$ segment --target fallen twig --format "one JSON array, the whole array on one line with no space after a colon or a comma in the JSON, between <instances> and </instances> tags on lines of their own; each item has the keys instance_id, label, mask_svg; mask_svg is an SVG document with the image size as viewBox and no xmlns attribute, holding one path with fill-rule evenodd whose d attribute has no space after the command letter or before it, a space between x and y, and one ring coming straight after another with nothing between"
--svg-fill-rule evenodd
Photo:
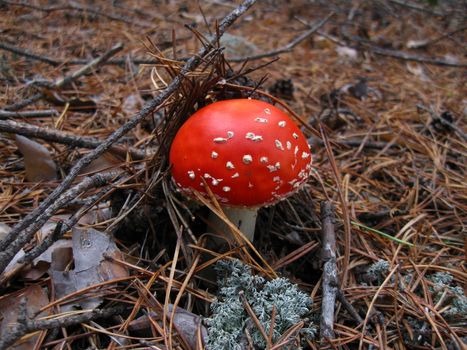
<instances>
[{"instance_id":1,"label":"fallen twig","mask_svg":"<svg viewBox=\"0 0 467 350\"><path fill-rule=\"evenodd\" d=\"M54 110L45 110L25 111L21 112L9 111L0 110L0 120L2 119L13 118L37 118L48 117L56 115L58 115L58 111Z\"/></svg>"},{"instance_id":2,"label":"fallen twig","mask_svg":"<svg viewBox=\"0 0 467 350\"><path fill-rule=\"evenodd\" d=\"M444 66L462 68L467 67L467 63L459 63L439 58L428 57L420 55L417 55L400 51L387 49L379 47L372 45L364 45L365 48L378 55L386 56L404 60L430 64Z\"/></svg>"},{"instance_id":3,"label":"fallen twig","mask_svg":"<svg viewBox=\"0 0 467 350\"><path fill-rule=\"evenodd\" d=\"M18 55L26 57L30 59L47 63L53 66L66 65L87 65L90 61L86 59L81 59L61 60L47 56L36 54L38 53L33 53L24 49L0 42L0 49L12 52ZM129 63L137 65L153 65L159 63L159 61L153 58L133 58L118 58L110 59L106 61L101 63L101 65L125 65ZM186 37L178 38L177 41L186 39ZM156 45L163 45L167 43L159 43ZM181 61L186 59L180 58Z\"/></svg>"},{"instance_id":4,"label":"fallen twig","mask_svg":"<svg viewBox=\"0 0 467 350\"><path fill-rule=\"evenodd\" d=\"M56 66L60 65L60 62L52 58L41 55L36 54L26 50L7 44L4 42L0 42L0 49L6 50L14 53L18 55L26 57L37 61L41 61L51 65Z\"/></svg>"},{"instance_id":5,"label":"fallen twig","mask_svg":"<svg viewBox=\"0 0 467 350\"><path fill-rule=\"evenodd\" d=\"M430 14L436 16L445 16L448 14L441 12L437 11L431 8L426 7L404 0L405 1L399 0L390 0L391 3L401 6L414 10L419 11Z\"/></svg>"},{"instance_id":6,"label":"fallen twig","mask_svg":"<svg viewBox=\"0 0 467 350\"><path fill-rule=\"evenodd\" d=\"M106 318L115 315L120 314L125 310L125 306L116 306L105 309L97 309L72 316L60 317L60 315L56 315L56 318L48 319L29 319L24 308L18 312L20 312L17 325L2 339L0 341L0 350L7 349L19 339L25 335L36 331L71 326L76 325L100 318Z\"/></svg>"},{"instance_id":7,"label":"fallen twig","mask_svg":"<svg viewBox=\"0 0 467 350\"><path fill-rule=\"evenodd\" d=\"M339 289L338 288L337 294L337 298L339 301L350 314L359 324L361 324L365 321L362 318L355 309L352 304L348 301L343 292Z\"/></svg>"},{"instance_id":8,"label":"fallen twig","mask_svg":"<svg viewBox=\"0 0 467 350\"><path fill-rule=\"evenodd\" d=\"M84 191L85 191L91 188L97 188L107 183L117 176L118 176L120 172L116 170L97 174L85 178L85 179L58 198L45 210L41 214L33 218L26 216L19 224L27 225L25 230L18 235L14 234L13 229L9 233L0 243L0 266L2 266L2 272L11 260L24 244L31 239L33 234L38 230L49 220L53 213L67 204L71 200L75 198ZM3 280L3 274L0 275L0 279Z\"/></svg>"},{"instance_id":9,"label":"fallen twig","mask_svg":"<svg viewBox=\"0 0 467 350\"><path fill-rule=\"evenodd\" d=\"M322 235L322 251L321 258L323 262L322 293L321 319L320 322L320 337L322 342L329 340L334 338L334 315L336 296L338 289L338 281L336 257L336 239L334 229L334 213L332 205L329 201L323 201L321 205Z\"/></svg>"},{"instance_id":10,"label":"fallen twig","mask_svg":"<svg viewBox=\"0 0 467 350\"><path fill-rule=\"evenodd\" d=\"M72 229L75 224L80 220L82 216L94 206L95 206L97 201L100 200L115 189L110 186L105 186L103 190L90 198L95 200L94 201L85 205L81 208L73 213L73 215L65 221L60 221L57 225L53 233L46 237L41 243L37 245L31 250L27 252L25 256L21 258L18 262L23 264L27 264L31 262L40 255L44 252L55 242L61 238L65 232ZM109 178L109 181L113 179L114 178ZM61 224L59 228L60 222Z\"/></svg>"},{"instance_id":11,"label":"fallen twig","mask_svg":"<svg viewBox=\"0 0 467 350\"><path fill-rule=\"evenodd\" d=\"M89 13L94 15L107 18L116 21L118 21L132 25L134 25L145 28L151 28L155 26L144 21L138 20L134 20L117 14L99 10L90 6L84 6L75 2L71 1L67 2L67 5L53 6L37 6L32 4L15 2L7 0L2 0L2 2L9 5L14 6L24 7L43 12L47 12L47 13L59 11L76 11L85 13Z\"/></svg>"},{"instance_id":12,"label":"fallen twig","mask_svg":"<svg viewBox=\"0 0 467 350\"><path fill-rule=\"evenodd\" d=\"M67 133L57 130L44 128L29 124L12 121L8 121L0 120L0 131L22 135L28 137L39 138L44 140L68 145L72 147L80 147L92 149L97 147L103 142L97 138L79 136ZM134 148L116 144L111 146L110 149L114 153L124 157L125 157L128 152L133 158L138 160L143 159L148 155L145 152Z\"/></svg>"},{"instance_id":13,"label":"fallen twig","mask_svg":"<svg viewBox=\"0 0 467 350\"><path fill-rule=\"evenodd\" d=\"M50 85L49 89L58 89L68 84L82 76L88 73L93 69L97 67L123 49L123 45L120 43L118 43L101 56L93 60L86 65L77 70L61 79L58 80ZM44 92L40 92L23 101L5 107L4 109L8 111L15 111L23 108L31 104L40 99L44 96Z\"/></svg>"},{"instance_id":14,"label":"fallen twig","mask_svg":"<svg viewBox=\"0 0 467 350\"><path fill-rule=\"evenodd\" d=\"M280 48L267 52L255 55L248 56L244 57L239 57L231 58L227 59L232 62L239 62L255 60L275 56L284 53L292 51L294 47L295 47L316 32L334 15L334 13L330 13L322 20L314 26L308 30L298 36L286 45Z\"/></svg>"},{"instance_id":15,"label":"fallen twig","mask_svg":"<svg viewBox=\"0 0 467 350\"><path fill-rule=\"evenodd\" d=\"M38 222L37 220L41 215L55 212L50 208L66 189L71 185L82 169L100 156L124 135L131 130L147 116L153 113L156 108L162 104L180 85L188 72L195 68L202 62L202 58L208 54L218 41L219 38L231 24L250 8L257 0L246 0L229 14L220 22L217 33L213 39L196 54L191 57L181 69L179 73L165 89L157 96L143 107L142 110L114 132L95 149L80 159L70 171L59 186L34 210L21 221L12 228L8 237L15 237L15 241L10 244L8 251L2 251L0 254L0 272L3 272L5 268L14 256L31 238L37 228L31 229L31 223ZM4 246L3 240L0 245ZM44 220L41 225L46 222Z\"/></svg>"}]
</instances>

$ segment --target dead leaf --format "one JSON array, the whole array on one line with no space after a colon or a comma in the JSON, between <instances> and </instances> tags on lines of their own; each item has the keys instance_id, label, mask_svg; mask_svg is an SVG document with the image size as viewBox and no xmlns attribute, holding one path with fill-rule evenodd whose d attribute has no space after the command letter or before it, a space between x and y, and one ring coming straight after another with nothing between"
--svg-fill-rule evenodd
<instances>
[{"instance_id":1,"label":"dead leaf","mask_svg":"<svg viewBox=\"0 0 467 350\"><path fill-rule=\"evenodd\" d=\"M430 80L428 76L426 74L424 69L421 65L412 63L407 63L407 70L411 73L419 78L423 81L428 81Z\"/></svg>"},{"instance_id":2,"label":"dead leaf","mask_svg":"<svg viewBox=\"0 0 467 350\"><path fill-rule=\"evenodd\" d=\"M32 285L17 292L5 296L0 299L0 313L1 317L0 334L2 338L8 334L11 333L16 324L20 310L20 302L24 296L26 299L26 304L25 311L29 317L39 317L46 316L46 312L42 312L37 315L36 314L40 309L49 303L49 299L45 290L36 284L37 285ZM35 334L21 339L14 345L8 348L10 349L19 350L28 350L36 348L36 346L42 335L40 332Z\"/></svg>"},{"instance_id":3,"label":"dead leaf","mask_svg":"<svg viewBox=\"0 0 467 350\"><path fill-rule=\"evenodd\" d=\"M180 307L177 307L174 314L173 323L175 328L186 341L191 349L197 349L197 340L198 328L200 328L202 338L205 339L207 335L206 327L203 324L200 316L190 312ZM148 318L147 314L136 319L129 324L129 330L139 337L152 337L152 323L149 319L149 317L157 320L162 316L155 312L151 312ZM169 318L174 310L173 304L168 304Z\"/></svg>"},{"instance_id":4,"label":"dead leaf","mask_svg":"<svg viewBox=\"0 0 467 350\"><path fill-rule=\"evenodd\" d=\"M90 164L80 171L80 175L84 174L95 173L105 170L111 169L112 168L119 164L121 164L121 161L119 160L109 152L106 152L99 157L91 162Z\"/></svg>"},{"instance_id":5,"label":"dead leaf","mask_svg":"<svg viewBox=\"0 0 467 350\"><path fill-rule=\"evenodd\" d=\"M14 274L20 271L21 264L18 263L19 260L25 256L25 251L21 248L15 255L13 258L6 267L4 273L6 275L10 274Z\"/></svg>"},{"instance_id":6,"label":"dead leaf","mask_svg":"<svg viewBox=\"0 0 467 350\"><path fill-rule=\"evenodd\" d=\"M410 40L406 43L406 47L410 49L416 49L425 47L430 41L431 40L423 39L421 40Z\"/></svg>"},{"instance_id":7,"label":"dead leaf","mask_svg":"<svg viewBox=\"0 0 467 350\"><path fill-rule=\"evenodd\" d=\"M68 104L69 111L77 111L89 113L95 113L97 109L97 103L90 99L83 99L74 97L72 98L67 98L59 94L58 92L49 90L44 90L44 96L47 101L57 106L64 106Z\"/></svg>"},{"instance_id":8,"label":"dead leaf","mask_svg":"<svg viewBox=\"0 0 467 350\"><path fill-rule=\"evenodd\" d=\"M48 271L51 266L56 269L64 270L70 262L72 258L72 241L63 239L55 242L44 252L38 257L34 260L32 266L27 267L21 272L21 276L25 279L32 280L36 280L42 277Z\"/></svg>"},{"instance_id":9,"label":"dead leaf","mask_svg":"<svg viewBox=\"0 0 467 350\"><path fill-rule=\"evenodd\" d=\"M55 288L57 298L63 297L69 294L87 287L93 285L114 279L128 276L127 268L106 259L106 255L119 259L123 259L122 255L115 243L113 238L101 232L91 228L87 229L74 228L72 236L72 247L74 263L74 269L70 271L63 271L63 266L58 266L54 265L54 251L52 254L52 265L49 271ZM97 307L102 301L102 297L92 297L85 299L80 299L77 303L83 308L88 309ZM64 305L65 310L70 310L75 304Z\"/></svg>"},{"instance_id":10,"label":"dead leaf","mask_svg":"<svg viewBox=\"0 0 467 350\"><path fill-rule=\"evenodd\" d=\"M32 264L24 266L17 261L26 255L23 249L18 252L6 268L4 272L15 274L21 271L21 276L25 279L32 280L36 280L42 277L51 268L55 270L63 271L72 260L72 244L71 240L61 239L52 244L46 251L33 260ZM103 203L85 214L77 223L81 225L91 225L109 219L111 214L108 203ZM38 232L37 237L38 241L41 242L54 232L56 226L59 221L66 221L70 216L70 214L62 214L51 217ZM2 225L0 222L0 235L2 231Z\"/></svg>"},{"instance_id":11,"label":"dead leaf","mask_svg":"<svg viewBox=\"0 0 467 350\"><path fill-rule=\"evenodd\" d=\"M128 96L124 99L124 100L121 107L123 112L127 114L128 115L132 115L139 111L144 104L143 100L139 94L132 94Z\"/></svg>"},{"instance_id":12,"label":"dead leaf","mask_svg":"<svg viewBox=\"0 0 467 350\"><path fill-rule=\"evenodd\" d=\"M358 59L358 52L354 49L349 47L343 46L338 46L336 49L336 51L340 57L346 60L353 61L354 61Z\"/></svg>"},{"instance_id":13,"label":"dead leaf","mask_svg":"<svg viewBox=\"0 0 467 350\"><path fill-rule=\"evenodd\" d=\"M48 149L42 145L23 136L19 135L15 135L16 144L24 159L26 174L26 179L30 182L49 181L57 179L57 168Z\"/></svg>"}]
</instances>

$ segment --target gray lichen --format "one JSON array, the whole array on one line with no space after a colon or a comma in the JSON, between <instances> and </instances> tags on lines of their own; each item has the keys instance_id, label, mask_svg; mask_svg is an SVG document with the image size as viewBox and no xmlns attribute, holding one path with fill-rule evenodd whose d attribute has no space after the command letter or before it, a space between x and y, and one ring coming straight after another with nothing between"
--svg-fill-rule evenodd
<instances>
[{"instance_id":1,"label":"gray lichen","mask_svg":"<svg viewBox=\"0 0 467 350\"><path fill-rule=\"evenodd\" d=\"M390 264L388 261L381 259L369 266L366 273L368 281L375 282L379 285L383 282L389 272Z\"/></svg>"},{"instance_id":2,"label":"gray lichen","mask_svg":"<svg viewBox=\"0 0 467 350\"><path fill-rule=\"evenodd\" d=\"M441 314L448 318L465 318L467 314L467 298L464 293L462 287L454 284L454 279L451 274L444 272L437 272L426 277L434 284L428 288L432 294L434 303L438 303L444 294L443 304L450 306Z\"/></svg>"},{"instance_id":3,"label":"gray lichen","mask_svg":"<svg viewBox=\"0 0 467 350\"><path fill-rule=\"evenodd\" d=\"M312 301L308 295L302 292L285 278L280 278L268 281L261 277L252 275L251 268L236 260L218 262L216 266L219 286L218 300L211 305L212 317L207 319L208 333L206 344L207 349L232 350L241 350L246 348L245 330L248 329L254 345L261 349L266 347L265 340L244 308L238 292L242 292L266 332L269 333L272 319L273 307L275 307L276 317L275 315L272 341L276 342L289 328L301 321L306 322L299 332L299 336L310 338L314 337L315 329L305 317L309 314ZM298 345L294 343L293 348L300 349Z\"/></svg>"}]
</instances>

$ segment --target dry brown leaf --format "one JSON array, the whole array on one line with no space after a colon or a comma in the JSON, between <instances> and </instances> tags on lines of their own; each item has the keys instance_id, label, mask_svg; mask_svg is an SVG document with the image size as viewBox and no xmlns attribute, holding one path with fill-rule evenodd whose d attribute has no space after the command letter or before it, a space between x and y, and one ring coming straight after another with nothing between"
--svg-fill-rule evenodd
<instances>
[{"instance_id":1,"label":"dry brown leaf","mask_svg":"<svg viewBox=\"0 0 467 350\"><path fill-rule=\"evenodd\" d=\"M48 149L42 145L23 136L19 135L15 135L16 143L19 151L23 154L26 173L26 179L31 182L49 181L57 179L57 168Z\"/></svg>"},{"instance_id":2,"label":"dry brown leaf","mask_svg":"<svg viewBox=\"0 0 467 350\"><path fill-rule=\"evenodd\" d=\"M6 295L0 299L0 313L1 317L0 334L0 338L12 332L12 329L16 326L16 322L18 318L18 314L20 310L20 302L24 296L26 299L26 312L29 317L41 317L46 315L45 312L39 313L37 316L36 314L41 308L49 303L49 299L45 290L36 284L37 285L32 285L12 294ZM24 337L8 349L21 350L29 350L34 349L41 336L40 332L28 337Z\"/></svg>"},{"instance_id":3,"label":"dry brown leaf","mask_svg":"<svg viewBox=\"0 0 467 350\"><path fill-rule=\"evenodd\" d=\"M21 276L26 279L32 280L36 280L42 277L49 269L52 265L54 269L59 269L64 270L70 262L72 258L72 242L69 240L58 240L43 253L33 261L33 265L27 268L22 271Z\"/></svg>"},{"instance_id":4,"label":"dry brown leaf","mask_svg":"<svg viewBox=\"0 0 467 350\"><path fill-rule=\"evenodd\" d=\"M73 256L72 251L72 244L71 240L61 239L52 244L46 251L34 259L33 263L25 267L18 264L18 260L25 256L23 248L17 253L5 270L7 274L15 270L15 273L21 272L22 277L29 280L36 280L42 277L51 267L55 270L63 271L70 262ZM104 203L89 212L79 219L78 224L85 225L89 225L104 221L110 218L110 212L109 205ZM54 229L59 221L66 221L70 216L70 214L62 214L51 217L37 233L37 239L41 242L53 233ZM0 239L3 229L7 229L6 234L9 230L8 226L0 223Z\"/></svg>"},{"instance_id":5,"label":"dry brown leaf","mask_svg":"<svg viewBox=\"0 0 467 350\"><path fill-rule=\"evenodd\" d=\"M119 160L110 153L109 152L105 152L105 153L96 159L91 162L90 164L80 171L81 176L83 174L96 173L101 171L110 169L121 163L121 161Z\"/></svg>"},{"instance_id":6,"label":"dry brown leaf","mask_svg":"<svg viewBox=\"0 0 467 350\"><path fill-rule=\"evenodd\" d=\"M205 339L207 335L206 327L202 324L202 320L200 316L190 312L180 307L177 307L173 316L173 322L174 326L187 342L191 349L196 349L198 328L200 329L202 338ZM131 322L128 329L136 335L142 337L152 337L152 323L148 318L159 319L164 316L152 311L149 315L145 315L138 318ZM174 308L173 304L168 304L169 317L171 317Z\"/></svg>"},{"instance_id":7,"label":"dry brown leaf","mask_svg":"<svg viewBox=\"0 0 467 350\"><path fill-rule=\"evenodd\" d=\"M49 271L54 284L57 299L92 285L117 278L129 276L126 268L105 258L107 256L123 259L122 255L115 243L113 238L101 232L91 228L87 229L73 228L72 245L75 270L67 271L63 271L63 266L55 266L53 262L55 260L52 252L52 265ZM90 297L92 298L83 299L78 302L82 308L95 308L102 302L102 298L98 297ZM69 310L75 305L70 304L63 307Z\"/></svg>"}]
</instances>

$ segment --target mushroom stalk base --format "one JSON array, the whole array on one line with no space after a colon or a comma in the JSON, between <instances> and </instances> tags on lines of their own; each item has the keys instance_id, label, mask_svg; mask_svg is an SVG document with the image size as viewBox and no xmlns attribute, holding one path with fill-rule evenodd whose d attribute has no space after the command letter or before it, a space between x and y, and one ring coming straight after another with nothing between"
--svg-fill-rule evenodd
<instances>
[{"instance_id":1,"label":"mushroom stalk base","mask_svg":"<svg viewBox=\"0 0 467 350\"><path fill-rule=\"evenodd\" d=\"M258 209L256 208L228 208L226 207L222 209L226 215L233 224L244 234L247 239L251 242L253 241L255 228ZM213 213L211 212L209 219L212 226L214 232L220 234L224 234L227 239L231 241L235 241L233 237L230 229L228 225L222 220Z\"/></svg>"}]
</instances>

